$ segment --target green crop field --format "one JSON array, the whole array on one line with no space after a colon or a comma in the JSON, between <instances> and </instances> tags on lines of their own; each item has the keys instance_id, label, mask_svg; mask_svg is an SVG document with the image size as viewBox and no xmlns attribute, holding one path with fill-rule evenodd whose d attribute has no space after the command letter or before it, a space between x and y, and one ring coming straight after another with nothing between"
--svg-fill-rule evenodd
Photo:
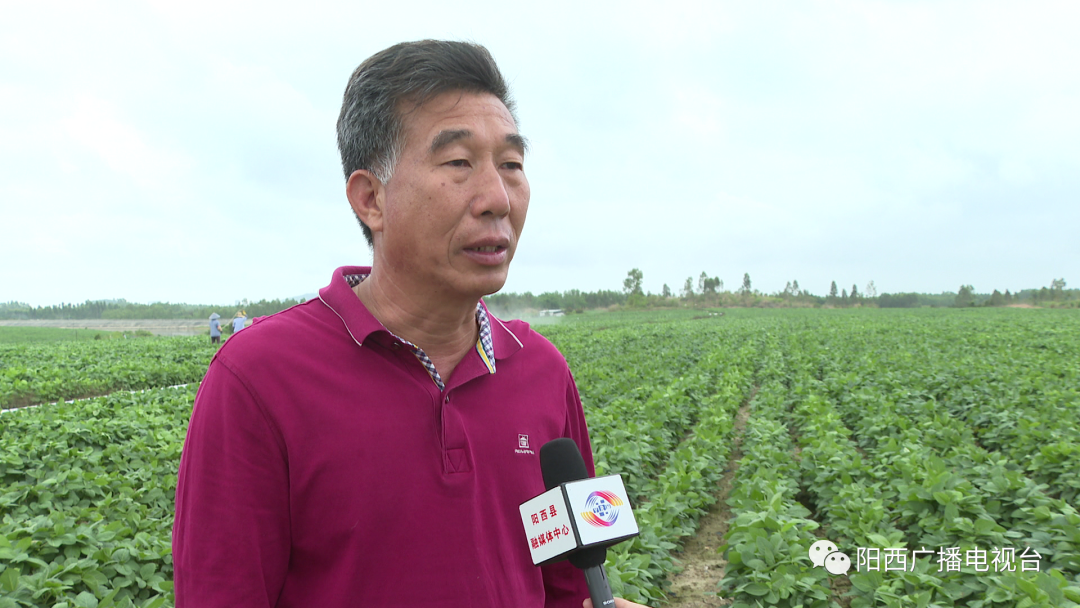
<instances>
[{"instance_id":1,"label":"green crop field","mask_svg":"<svg viewBox=\"0 0 1080 608\"><path fill-rule=\"evenodd\" d=\"M108 394L115 391L163 387L200 381L215 350L203 337L184 337L180 338L143 338L131 340L0 344L0 409L53 401Z\"/></svg>"},{"instance_id":2,"label":"green crop field","mask_svg":"<svg viewBox=\"0 0 1080 608\"><path fill-rule=\"evenodd\" d=\"M706 515L730 518L722 550L727 563L715 591L736 606L884 606L1063 607L1080 603L1080 342L1079 311L1030 309L785 310L586 313L537 327L565 353L579 386L596 454L598 474L621 473L643 533L610 550L607 568L615 593L651 605L661 605L680 550ZM0 413L0 606L171 606L170 533L177 464L197 382L214 351L201 337L0 345L0 401L6 408L99 393L103 396ZM810 545L827 539L850 559L850 571L836 575L811 562ZM733 484L724 504L717 504L718 483L726 472Z\"/></svg>"},{"instance_id":3,"label":"green crop field","mask_svg":"<svg viewBox=\"0 0 1080 608\"><path fill-rule=\"evenodd\" d=\"M81 329L68 329L48 327L26 327L0 326L0 344L67 341L124 339L124 333L97 330Z\"/></svg>"}]
</instances>

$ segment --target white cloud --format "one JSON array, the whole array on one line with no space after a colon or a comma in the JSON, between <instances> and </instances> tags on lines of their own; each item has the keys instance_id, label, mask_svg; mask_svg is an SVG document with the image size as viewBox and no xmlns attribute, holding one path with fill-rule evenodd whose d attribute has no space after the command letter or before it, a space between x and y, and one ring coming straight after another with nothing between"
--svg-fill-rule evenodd
<instances>
[{"instance_id":1,"label":"white cloud","mask_svg":"<svg viewBox=\"0 0 1080 608\"><path fill-rule=\"evenodd\" d=\"M58 141L52 142L65 158L62 162L69 166L79 166L87 156L99 158L112 172L128 179L147 189L166 188L169 175L188 170L192 164L185 155L162 149L157 149L147 144L143 134L135 127L122 121L115 108L103 100L87 95L80 95L74 101L71 112L56 123L59 128Z\"/></svg>"}]
</instances>

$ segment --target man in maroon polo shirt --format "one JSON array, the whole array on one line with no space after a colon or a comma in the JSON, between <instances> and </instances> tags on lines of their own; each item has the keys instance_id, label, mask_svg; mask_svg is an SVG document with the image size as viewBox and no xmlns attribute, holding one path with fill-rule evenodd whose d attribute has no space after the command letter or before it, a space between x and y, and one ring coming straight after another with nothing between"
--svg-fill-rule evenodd
<instances>
[{"instance_id":1,"label":"man in maroon polo shirt","mask_svg":"<svg viewBox=\"0 0 1080 608\"><path fill-rule=\"evenodd\" d=\"M486 48L466 43L427 41L397 45L368 58L350 78L337 128L348 198L374 254L372 267L339 267L317 298L257 322L219 349L197 395L180 466L173 537L176 607L441 606L451 607L515 606L576 608L590 603L582 574L565 562L537 569L532 564L516 506L544 490L537 457L539 445L558 437L575 438L592 473L591 448L578 394L564 359L550 344L521 321L502 322L489 313L479 298L502 288L524 224L531 191L523 170L526 142L518 131L507 86Z\"/></svg>"}]
</instances>

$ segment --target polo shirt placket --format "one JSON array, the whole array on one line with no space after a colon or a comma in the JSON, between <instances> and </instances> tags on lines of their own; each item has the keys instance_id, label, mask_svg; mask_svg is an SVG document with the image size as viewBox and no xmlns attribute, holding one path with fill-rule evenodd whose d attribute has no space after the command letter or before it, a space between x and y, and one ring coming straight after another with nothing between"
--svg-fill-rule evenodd
<instances>
[{"instance_id":1,"label":"polo shirt placket","mask_svg":"<svg viewBox=\"0 0 1080 608\"><path fill-rule=\"evenodd\" d=\"M445 473L466 473L472 471L466 441L463 422L459 413L452 409L451 388L447 387L431 359L419 346L395 334L383 326L384 332L393 338L390 349L398 353L403 345L421 365L440 393L432 396L435 418L440 425L439 439L443 454L443 465ZM485 374L495 374L497 370L490 322L484 305L478 301L475 314L478 330L478 336L474 351L483 364L483 369L476 369L472 351L460 362L452 378L455 387ZM350 288L354 288L367 278L370 274L358 273L344 276Z\"/></svg>"}]
</instances>

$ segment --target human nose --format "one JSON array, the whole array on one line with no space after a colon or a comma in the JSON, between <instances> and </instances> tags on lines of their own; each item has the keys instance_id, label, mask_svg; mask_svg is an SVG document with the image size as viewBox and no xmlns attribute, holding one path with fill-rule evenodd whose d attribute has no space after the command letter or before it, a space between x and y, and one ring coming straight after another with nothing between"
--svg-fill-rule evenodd
<instances>
[{"instance_id":1,"label":"human nose","mask_svg":"<svg viewBox=\"0 0 1080 608\"><path fill-rule=\"evenodd\" d=\"M484 163L482 170L477 173L477 188L473 204L473 210L476 215L490 215L501 217L508 215L510 211L510 189L504 177L494 163Z\"/></svg>"}]
</instances>

